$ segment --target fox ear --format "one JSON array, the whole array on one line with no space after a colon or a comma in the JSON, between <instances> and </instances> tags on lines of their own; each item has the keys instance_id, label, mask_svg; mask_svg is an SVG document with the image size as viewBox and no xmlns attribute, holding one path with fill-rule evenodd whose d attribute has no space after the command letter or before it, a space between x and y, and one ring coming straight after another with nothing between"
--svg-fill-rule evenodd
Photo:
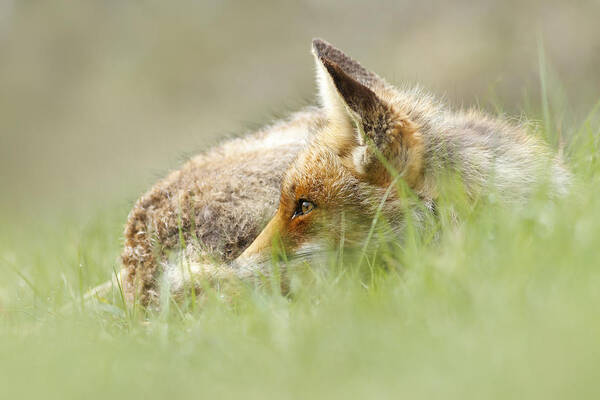
<instances>
[{"instance_id":1,"label":"fox ear","mask_svg":"<svg viewBox=\"0 0 600 400\"><path fill-rule=\"evenodd\" d=\"M409 186L421 169L422 144L417 128L405 114L395 109L388 100L390 91L385 82L376 75L364 69L361 65L327 43L316 39L313 43L313 51L316 57L320 95L328 117L336 126L323 139L343 157L351 162L356 171L373 183L385 184L390 181L391 175L388 169L390 165L403 174ZM381 157L388 159L388 167L384 166Z\"/></svg>"},{"instance_id":2,"label":"fox ear","mask_svg":"<svg viewBox=\"0 0 600 400\"><path fill-rule=\"evenodd\" d=\"M356 61L322 39L314 39L312 43L312 48L316 63L318 88L321 102L329 117L339 123L352 124L346 109L347 104L340 95L341 93L332 80L333 76L331 72L330 68L336 68L342 73L346 75L356 82L355 89L359 89L362 85L365 89L385 86L385 82L375 74L367 70Z\"/></svg>"},{"instance_id":3,"label":"fox ear","mask_svg":"<svg viewBox=\"0 0 600 400\"><path fill-rule=\"evenodd\" d=\"M363 84L372 88L382 86L386 86L386 82L374 73L366 69L357 61L353 59L329 43L321 39L315 38L312 42L312 49L319 65L319 59L326 59L336 64L355 79Z\"/></svg>"},{"instance_id":4,"label":"fox ear","mask_svg":"<svg viewBox=\"0 0 600 400\"><path fill-rule=\"evenodd\" d=\"M344 107L344 112L356 122L364 125L374 118L381 119L392 111L386 105L384 101L377 96L374 91L348 74L337 64L326 58L322 58L321 61L330 78L335 93L332 93ZM365 125L358 128L366 128Z\"/></svg>"}]
</instances>

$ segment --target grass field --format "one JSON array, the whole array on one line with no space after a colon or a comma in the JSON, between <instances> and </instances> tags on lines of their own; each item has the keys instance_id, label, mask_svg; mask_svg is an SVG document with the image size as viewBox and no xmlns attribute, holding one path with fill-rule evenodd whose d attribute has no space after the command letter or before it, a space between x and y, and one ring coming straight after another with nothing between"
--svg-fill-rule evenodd
<instances>
[{"instance_id":1,"label":"grass field","mask_svg":"<svg viewBox=\"0 0 600 400\"><path fill-rule=\"evenodd\" d=\"M598 99L600 84L600 1L412 1L264 0L251 2L179 0L111 1L36 1L0 0L0 399L46 399L315 398L502 398L600 398L600 109L590 107ZM344 259L314 264L292 275L292 296L285 297L269 288L245 288L231 300L210 290L198 305L166 303L162 311L146 315L125 309L120 302L81 305L81 297L88 289L109 279L118 262L125 219L136 197L186 157L219 141L315 102L315 84L310 42L314 36L326 39L395 85L419 83L457 108L478 105L488 111L536 120L531 134L544 135L555 149L565 142L565 158L576 179L571 196L553 203L542 193L520 209L505 209L490 197L474 205L461 199L459 187L451 186L439 206L440 218L420 236L409 230L403 243L372 237L375 251L360 261L346 250ZM447 221L450 210L464 217L458 227Z\"/></svg>"},{"instance_id":2,"label":"grass field","mask_svg":"<svg viewBox=\"0 0 600 400\"><path fill-rule=\"evenodd\" d=\"M199 308L170 304L158 313L133 315L117 303L81 306L79 299L87 289L107 279L117 263L122 226L128 206L104 204L91 213L62 212L41 219L4 214L0 232L0 399L45 398L297 398L596 398L600 397L600 114L593 110L587 118L562 131L566 157L575 177L573 194L554 203L541 194L521 209L503 208L491 199L476 205L453 199L453 210L464 216L461 224L455 228L444 217L452 205L442 204L439 223L430 229L443 232L437 241L409 232L404 243L387 242L359 266L352 262L315 265L293 278L293 296L285 297L274 290L247 288L231 302L210 291ZM548 113L544 126L552 125Z\"/></svg>"}]
</instances>

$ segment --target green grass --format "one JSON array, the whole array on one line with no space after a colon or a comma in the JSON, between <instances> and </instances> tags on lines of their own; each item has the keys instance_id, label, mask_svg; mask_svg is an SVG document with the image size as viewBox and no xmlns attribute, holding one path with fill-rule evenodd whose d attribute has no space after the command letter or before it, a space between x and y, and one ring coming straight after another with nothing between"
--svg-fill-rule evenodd
<instances>
[{"instance_id":1,"label":"green grass","mask_svg":"<svg viewBox=\"0 0 600 400\"><path fill-rule=\"evenodd\" d=\"M476 206L453 198L454 209L464 216L460 226L454 226L444 218L449 206L442 206L438 228L443 234L436 242L410 231L404 243L382 242L376 254L366 256L360 267L349 261L322 266L314 265L292 279L293 296L283 297L276 290L247 288L230 302L211 291L197 309L171 304L156 314L131 316L117 303L82 308L79 299L86 290L108 278L117 261L126 207L103 206L85 214L71 213L39 219L11 217L7 211L0 229L0 398L155 398L406 398L599 398L600 388L600 115L597 111L562 134L569 138L566 153L576 181L572 196L553 203L540 194L522 209L507 209L490 201ZM77 304L65 312L65 304Z\"/></svg>"}]
</instances>

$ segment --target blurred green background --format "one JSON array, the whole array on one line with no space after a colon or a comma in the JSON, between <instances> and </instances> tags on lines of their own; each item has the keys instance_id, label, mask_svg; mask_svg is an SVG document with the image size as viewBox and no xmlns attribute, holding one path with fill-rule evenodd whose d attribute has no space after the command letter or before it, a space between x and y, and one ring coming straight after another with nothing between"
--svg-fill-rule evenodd
<instances>
[{"instance_id":1,"label":"blurred green background","mask_svg":"<svg viewBox=\"0 0 600 400\"><path fill-rule=\"evenodd\" d=\"M477 104L493 110L498 104L517 117L529 103L539 105L538 50L542 42L551 75L561 80L560 96L570 108L566 117L588 110L597 99L600 82L600 3L596 1L419 1L331 1L327 0L285 1L30 1L0 0L0 215L46 215L57 209L87 208L91 203L122 202L126 208L140 193L186 157L232 134L240 134L314 101L313 60L310 51L310 38L322 36L395 84L418 83L445 97L457 107Z\"/></svg>"}]
</instances>

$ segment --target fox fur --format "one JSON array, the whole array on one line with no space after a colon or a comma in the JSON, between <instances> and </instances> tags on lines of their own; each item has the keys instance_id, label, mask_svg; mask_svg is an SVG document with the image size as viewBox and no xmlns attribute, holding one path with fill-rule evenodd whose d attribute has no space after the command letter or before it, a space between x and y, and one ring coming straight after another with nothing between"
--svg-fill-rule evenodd
<instances>
[{"instance_id":1,"label":"fox fur","mask_svg":"<svg viewBox=\"0 0 600 400\"><path fill-rule=\"evenodd\" d=\"M165 275L173 292L197 281L230 275L244 280L266 271L272 243L279 239L288 254L311 252L339 239L341 220L350 221L356 242L360 242L378 209L395 231L400 232L406 212L434 212L443 176L449 174L459 175L470 198L492 190L508 203L522 203L546 179L557 197L567 192L570 176L560 159L539 139L528 134L523 126L473 110L455 112L430 95L417 88L400 89L391 85L327 42L315 38L312 48L316 63L320 107L306 110L248 137L234 140L195 158L160 182L138 200L130 214L126 225L121 278L129 299L137 298L145 306L155 301L159 293L158 278ZM416 195L417 208L397 190L389 189L400 180ZM183 258L187 268L181 268Z\"/></svg>"}]
</instances>

